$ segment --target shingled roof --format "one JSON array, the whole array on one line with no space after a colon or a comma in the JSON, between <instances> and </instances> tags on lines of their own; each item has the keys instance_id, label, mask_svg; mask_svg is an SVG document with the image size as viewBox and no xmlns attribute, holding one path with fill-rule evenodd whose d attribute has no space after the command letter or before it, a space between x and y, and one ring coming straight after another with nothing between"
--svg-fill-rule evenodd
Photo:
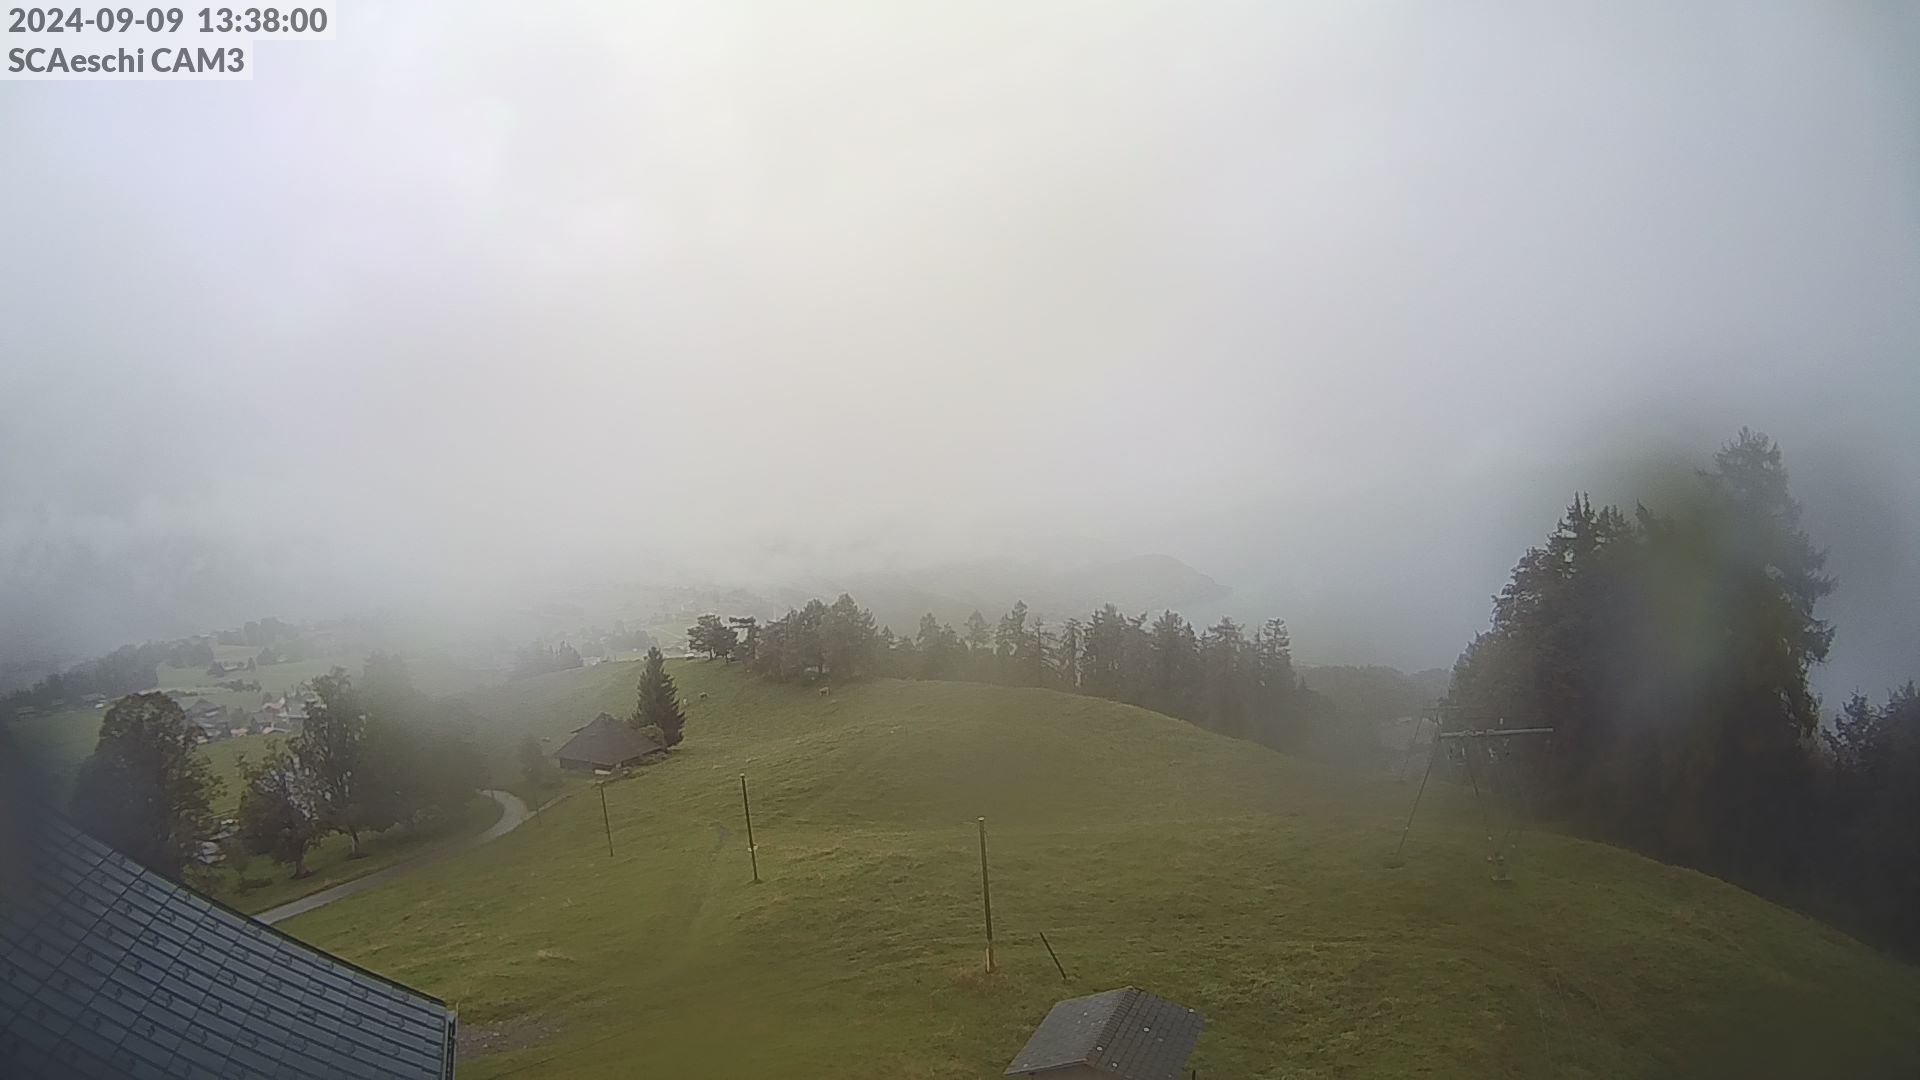
<instances>
[{"instance_id":1,"label":"shingled roof","mask_svg":"<svg viewBox=\"0 0 1920 1080\"><path fill-rule=\"evenodd\" d=\"M1205 1021L1201 1013L1132 987L1057 1002L1008 1069L1006 1075L1030 1075L1073 1066L1090 1066L1124 1080L1175 1080L1194 1048Z\"/></svg>"},{"instance_id":2,"label":"shingled roof","mask_svg":"<svg viewBox=\"0 0 1920 1080\"><path fill-rule=\"evenodd\" d=\"M593 721L581 728L556 752L555 757L563 763L571 761L580 762L603 768L614 768L663 750L659 744L623 722L607 714L602 714Z\"/></svg>"},{"instance_id":3,"label":"shingled roof","mask_svg":"<svg viewBox=\"0 0 1920 1080\"><path fill-rule=\"evenodd\" d=\"M453 1077L454 1017L443 1002L322 952L152 873L58 818L47 818L29 842L29 880L6 882L0 901L0 1074L13 1077L284 1077L440 1080Z\"/></svg>"}]
</instances>

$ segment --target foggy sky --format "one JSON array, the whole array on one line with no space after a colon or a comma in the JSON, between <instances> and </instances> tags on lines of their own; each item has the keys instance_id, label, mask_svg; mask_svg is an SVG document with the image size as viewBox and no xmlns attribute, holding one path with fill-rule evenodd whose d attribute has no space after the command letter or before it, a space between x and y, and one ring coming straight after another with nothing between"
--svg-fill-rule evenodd
<instances>
[{"instance_id":1,"label":"foggy sky","mask_svg":"<svg viewBox=\"0 0 1920 1080\"><path fill-rule=\"evenodd\" d=\"M6 83L0 106L0 654L24 655L202 630L208 611L293 616L527 596L580 581L684 577L750 582L1071 547L1173 554L1232 586L1244 614L1286 616L1305 659L1450 664L1523 548L1543 537L1575 490L1630 501L1636 478L1668 459L1696 465L1745 423L1782 440L1816 539L1831 546L1840 636L1827 685L1883 686L1920 671L1920 476L1910 434L1920 394L1920 16L1902 4L563 4L380 1L347 5L334 43L262 44L251 83Z\"/></svg>"}]
</instances>

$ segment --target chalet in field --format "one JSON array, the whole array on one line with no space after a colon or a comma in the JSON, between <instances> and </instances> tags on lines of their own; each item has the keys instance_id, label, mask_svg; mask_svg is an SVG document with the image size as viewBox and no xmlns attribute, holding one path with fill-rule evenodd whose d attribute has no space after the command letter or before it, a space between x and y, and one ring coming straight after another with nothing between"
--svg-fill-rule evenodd
<instances>
[{"instance_id":1,"label":"chalet in field","mask_svg":"<svg viewBox=\"0 0 1920 1080\"><path fill-rule=\"evenodd\" d=\"M607 771L641 764L664 753L664 748L652 739L608 714L603 713L577 731L554 755L562 769L584 772Z\"/></svg>"},{"instance_id":2,"label":"chalet in field","mask_svg":"<svg viewBox=\"0 0 1920 1080\"><path fill-rule=\"evenodd\" d=\"M1058 1002L1005 1072L1009 1076L1041 1077L1050 1080L1178 1080L1204 1026L1205 1018L1194 1010L1131 987Z\"/></svg>"}]
</instances>

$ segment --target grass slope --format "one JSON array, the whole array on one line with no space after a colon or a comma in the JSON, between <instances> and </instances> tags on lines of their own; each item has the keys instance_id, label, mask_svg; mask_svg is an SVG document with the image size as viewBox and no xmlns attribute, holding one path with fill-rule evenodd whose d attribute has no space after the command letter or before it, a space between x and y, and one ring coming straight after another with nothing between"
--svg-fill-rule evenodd
<instances>
[{"instance_id":1,"label":"grass slope","mask_svg":"<svg viewBox=\"0 0 1920 1080\"><path fill-rule=\"evenodd\" d=\"M462 1062L461 1076L995 1077L1055 999L1134 983L1200 1008L1212 1019L1193 1064L1210 1077L1913 1075L1920 1070L1920 976L1827 928L1710 878L1560 835L1529 834L1508 887L1489 883L1470 796L1444 785L1430 795L1401 870L1382 867L1412 791L1389 780L1355 780L1138 709L1042 691L884 680L836 689L833 698L752 680L726 666L686 662L673 669L689 705L688 743L667 762L606 790L616 855L607 856L598 798L585 791L496 843L285 924L292 933L454 1002L466 1041L494 1052ZM600 710L625 710L638 665L611 664L521 681L477 703L506 736L529 729L558 739ZM1000 976L982 976L975 815L990 819ZM736 774L751 774L763 885L749 884ZM1063 986L1036 935L1047 931L1073 980Z\"/></svg>"},{"instance_id":2,"label":"grass slope","mask_svg":"<svg viewBox=\"0 0 1920 1080\"><path fill-rule=\"evenodd\" d=\"M256 914L319 891L387 868L403 861L431 853L435 845L482 832L494 825L502 815L501 805L482 795L475 795L457 816L417 828L403 826L362 836L360 859L350 858L351 840L345 834L332 834L321 840L307 856L308 877L294 879L291 868L263 856L251 856L238 866L230 862L218 868L211 876L210 894L242 912Z\"/></svg>"}]
</instances>

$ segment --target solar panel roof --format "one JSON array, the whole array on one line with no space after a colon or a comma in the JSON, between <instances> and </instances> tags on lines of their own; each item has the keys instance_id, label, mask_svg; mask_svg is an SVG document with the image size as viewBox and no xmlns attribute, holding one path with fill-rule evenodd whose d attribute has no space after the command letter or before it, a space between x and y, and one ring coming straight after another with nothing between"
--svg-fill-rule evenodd
<instances>
[{"instance_id":1,"label":"solar panel roof","mask_svg":"<svg viewBox=\"0 0 1920 1080\"><path fill-rule=\"evenodd\" d=\"M1057 1002L1005 1073L1009 1075L1031 1075L1079 1065L1089 1066L1124 1080L1175 1080L1195 1046L1206 1020L1196 1011L1132 987Z\"/></svg>"},{"instance_id":2,"label":"solar panel roof","mask_svg":"<svg viewBox=\"0 0 1920 1080\"><path fill-rule=\"evenodd\" d=\"M442 1080L453 1076L454 1016L443 1002L320 951L147 870L61 820L51 818L32 840L28 879L0 889L0 1076L13 1077L266 1077Z\"/></svg>"}]
</instances>

